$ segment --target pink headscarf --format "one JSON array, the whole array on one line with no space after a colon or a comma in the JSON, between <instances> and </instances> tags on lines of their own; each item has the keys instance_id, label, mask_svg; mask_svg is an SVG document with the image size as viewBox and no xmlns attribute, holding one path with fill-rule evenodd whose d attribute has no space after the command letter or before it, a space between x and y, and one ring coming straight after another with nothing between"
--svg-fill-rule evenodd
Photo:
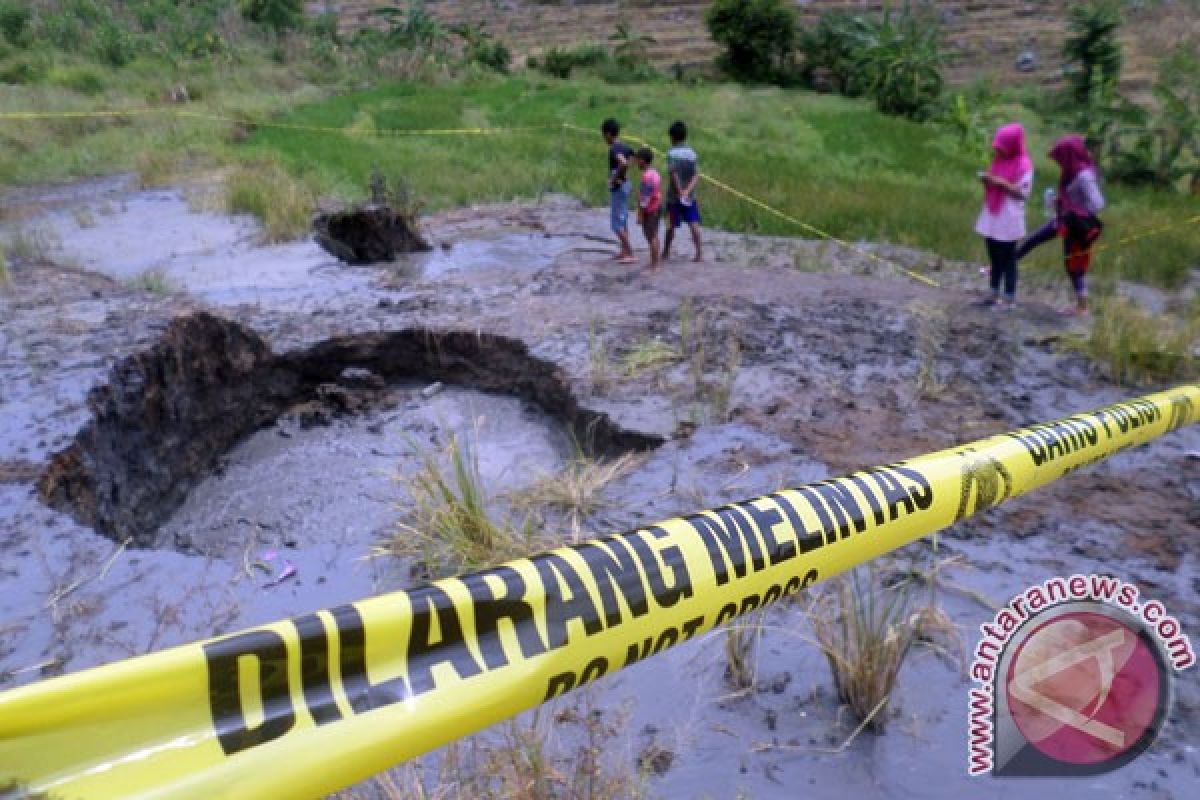
<instances>
[{"instance_id":1,"label":"pink headscarf","mask_svg":"<svg viewBox=\"0 0 1200 800\"><path fill-rule=\"evenodd\" d=\"M1059 195L1064 197L1067 188L1082 171L1095 167L1095 163L1082 136L1074 134L1061 137L1054 145L1049 153L1051 159L1058 163L1061 169L1061 175L1059 185Z\"/></svg>"},{"instance_id":2,"label":"pink headscarf","mask_svg":"<svg viewBox=\"0 0 1200 800\"><path fill-rule=\"evenodd\" d=\"M992 143L995 154L989 173L1012 183L1017 183L1023 175L1032 170L1032 163L1026 149L1024 128L1018 123L1010 123L999 128ZM1006 194L1002 189L988 184L985 193L985 200L987 208L994 213L1002 210Z\"/></svg>"}]
</instances>

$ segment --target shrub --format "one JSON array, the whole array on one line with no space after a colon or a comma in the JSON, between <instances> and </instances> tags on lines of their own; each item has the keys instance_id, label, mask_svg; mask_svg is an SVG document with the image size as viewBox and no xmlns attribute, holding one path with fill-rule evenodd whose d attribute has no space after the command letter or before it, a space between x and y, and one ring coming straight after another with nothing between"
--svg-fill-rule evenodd
<instances>
[{"instance_id":1,"label":"shrub","mask_svg":"<svg viewBox=\"0 0 1200 800\"><path fill-rule=\"evenodd\" d=\"M871 27L867 19L844 11L827 11L821 15L815 26L798 34L798 49L804 57L800 75L802 82L813 88L835 92L849 96L860 96L863 92L863 79L858 67L859 55L868 40Z\"/></svg>"},{"instance_id":2,"label":"shrub","mask_svg":"<svg viewBox=\"0 0 1200 800\"><path fill-rule=\"evenodd\" d=\"M810 608L809 617L817 640L830 666L838 698L866 728L880 733L885 727L888 716L886 712L901 667L915 639L914 615L910 614L910 593L905 587L886 587L873 567L855 569L834 580Z\"/></svg>"},{"instance_id":3,"label":"shrub","mask_svg":"<svg viewBox=\"0 0 1200 800\"><path fill-rule=\"evenodd\" d=\"M944 83L941 71L944 61L941 50L940 31L935 21L915 12L906 4L898 13L887 10L875 25L869 28L857 60L857 66L861 73L865 91L875 102L877 108L884 113L915 118L925 118L938 102Z\"/></svg>"},{"instance_id":4,"label":"shrub","mask_svg":"<svg viewBox=\"0 0 1200 800\"><path fill-rule=\"evenodd\" d=\"M1142 127L1116 133L1117 142L1110 159L1107 172L1109 179L1132 184L1154 185L1162 188L1179 187L1200 195L1200 61L1193 46L1184 45L1179 48L1161 62L1155 87L1156 107Z\"/></svg>"},{"instance_id":5,"label":"shrub","mask_svg":"<svg viewBox=\"0 0 1200 800\"><path fill-rule=\"evenodd\" d=\"M1119 4L1114 0L1095 0L1090 3L1076 4L1071 7L1068 24L1069 34L1064 43L1065 72L1071 96L1076 103L1086 105L1098 85L1110 84L1114 86L1118 83L1123 63L1123 58L1118 35L1121 21Z\"/></svg>"},{"instance_id":6,"label":"shrub","mask_svg":"<svg viewBox=\"0 0 1200 800\"><path fill-rule=\"evenodd\" d=\"M712 38L725 49L720 59L722 68L732 76L741 80L774 82L790 68L796 39L795 12L782 0L715 0L706 13L705 21Z\"/></svg>"},{"instance_id":7,"label":"shrub","mask_svg":"<svg viewBox=\"0 0 1200 800\"><path fill-rule=\"evenodd\" d=\"M300 27L303 21L303 15L304 11L303 0L241 0L240 9L243 17L276 33Z\"/></svg>"},{"instance_id":8,"label":"shrub","mask_svg":"<svg viewBox=\"0 0 1200 800\"><path fill-rule=\"evenodd\" d=\"M87 66L70 66L56 68L49 71L48 82L87 95L96 95L102 93L107 87L103 74L97 69Z\"/></svg>"},{"instance_id":9,"label":"shrub","mask_svg":"<svg viewBox=\"0 0 1200 800\"><path fill-rule=\"evenodd\" d=\"M507 73L511 63L511 52L504 43L496 40L481 26L476 26L465 23L451 27L449 31L464 40L464 58L467 63L476 63L500 73Z\"/></svg>"},{"instance_id":10,"label":"shrub","mask_svg":"<svg viewBox=\"0 0 1200 800\"><path fill-rule=\"evenodd\" d=\"M242 167L227 178L226 185L228 210L233 213L247 213L256 216L263 224L264 239L269 242L279 242L301 238L310 230L312 212L317 202L316 193L306 184L293 178L279 164L267 163Z\"/></svg>"},{"instance_id":11,"label":"shrub","mask_svg":"<svg viewBox=\"0 0 1200 800\"><path fill-rule=\"evenodd\" d=\"M116 24L108 23L99 27L96 32L93 46L96 57L104 63L117 68L123 67L130 63L136 57L136 44L132 37Z\"/></svg>"},{"instance_id":12,"label":"shrub","mask_svg":"<svg viewBox=\"0 0 1200 800\"><path fill-rule=\"evenodd\" d=\"M32 84L41 81L48 73L50 66L49 60L44 53L30 52L12 59L0 65L0 84Z\"/></svg>"},{"instance_id":13,"label":"shrub","mask_svg":"<svg viewBox=\"0 0 1200 800\"><path fill-rule=\"evenodd\" d=\"M539 63L539 68L551 76L563 79L568 79L575 64L571 53L564 49L557 47L553 47L544 52Z\"/></svg>"},{"instance_id":14,"label":"shrub","mask_svg":"<svg viewBox=\"0 0 1200 800\"><path fill-rule=\"evenodd\" d=\"M1082 348L1094 360L1105 367L1112 380L1123 385L1135 385L1193 378L1200 363L1193 351L1200 338L1200 319L1177 320L1145 311L1125 297L1102 299L1095 304L1095 316L1089 335L1082 343Z\"/></svg>"},{"instance_id":15,"label":"shrub","mask_svg":"<svg viewBox=\"0 0 1200 800\"><path fill-rule=\"evenodd\" d=\"M564 79L569 78L574 68L598 67L602 68L611 62L611 57L606 49L596 44L583 44L571 49L553 47L543 53L538 68L552 76Z\"/></svg>"},{"instance_id":16,"label":"shrub","mask_svg":"<svg viewBox=\"0 0 1200 800\"><path fill-rule=\"evenodd\" d=\"M27 47L31 40L31 11L26 3L5 1L0 4L0 34L11 44L17 47Z\"/></svg>"},{"instance_id":17,"label":"shrub","mask_svg":"<svg viewBox=\"0 0 1200 800\"><path fill-rule=\"evenodd\" d=\"M371 13L387 22L388 26L385 36L386 41L393 46L424 49L430 52L440 52L446 44L447 32L440 22L429 12L423 0L412 0L405 8L399 4L373 9Z\"/></svg>"},{"instance_id":18,"label":"shrub","mask_svg":"<svg viewBox=\"0 0 1200 800\"><path fill-rule=\"evenodd\" d=\"M649 63L649 46L657 42L654 37L642 34L638 32L625 22L620 22L608 40L613 43L613 56L618 65L626 69L636 71L644 69Z\"/></svg>"}]
</instances>

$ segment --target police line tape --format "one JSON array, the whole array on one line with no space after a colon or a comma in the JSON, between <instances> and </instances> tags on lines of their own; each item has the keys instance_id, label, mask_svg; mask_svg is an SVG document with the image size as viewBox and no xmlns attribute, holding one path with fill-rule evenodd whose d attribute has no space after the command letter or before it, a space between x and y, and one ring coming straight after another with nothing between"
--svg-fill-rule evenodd
<instances>
[{"instance_id":1,"label":"police line tape","mask_svg":"<svg viewBox=\"0 0 1200 800\"><path fill-rule=\"evenodd\" d=\"M1200 420L1200 382L916 458L716 508L444 580L0 693L0 781L68 800L100 798L316 798L498 722L966 518L1119 452Z\"/></svg>"}]
</instances>

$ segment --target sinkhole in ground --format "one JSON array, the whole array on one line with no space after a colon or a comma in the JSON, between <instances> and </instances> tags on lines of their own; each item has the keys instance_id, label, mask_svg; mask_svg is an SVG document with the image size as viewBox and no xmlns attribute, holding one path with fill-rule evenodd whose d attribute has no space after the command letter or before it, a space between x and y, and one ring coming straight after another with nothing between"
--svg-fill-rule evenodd
<instances>
[{"instance_id":1,"label":"sinkhole in ground","mask_svg":"<svg viewBox=\"0 0 1200 800\"><path fill-rule=\"evenodd\" d=\"M171 547L187 552L227 554L233 525L294 527L279 536L338 536L337 519L375 513L386 500L371 496L353 476L378 486L379 472L417 446L472 424L489 450L480 454L481 468L505 475L555 465L556 453L572 440L593 455L655 448L662 440L617 426L607 415L582 407L558 366L531 354L523 341L481 333L415 329L342 335L299 350L276 354L256 331L203 311L174 319L156 344L117 363L107 384L94 388L87 399L93 416L67 448L55 455L37 483L42 499L106 536L141 547ZM436 381L448 388L430 397L420 389ZM265 508L279 510L269 522L254 512Z\"/></svg>"}]
</instances>

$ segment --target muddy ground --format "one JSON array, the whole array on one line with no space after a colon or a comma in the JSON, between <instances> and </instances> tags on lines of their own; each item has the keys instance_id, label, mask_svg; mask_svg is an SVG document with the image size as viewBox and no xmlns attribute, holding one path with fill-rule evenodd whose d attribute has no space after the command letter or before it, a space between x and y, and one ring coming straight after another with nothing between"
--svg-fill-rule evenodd
<instances>
[{"instance_id":1,"label":"muddy ground","mask_svg":"<svg viewBox=\"0 0 1200 800\"><path fill-rule=\"evenodd\" d=\"M412 584L411 564L370 554L405 515L401 476L417 468L415 451L469 436L489 490L502 496L562 467L580 444L608 454L643 451L641 466L604 490L607 504L583 524L587 531L604 532L916 454L1128 397L1065 343L1079 323L1061 321L1037 292L1014 313L998 314L969 306L977 269L895 249L884 254L938 278L943 288L929 288L866 258L818 243L711 233L710 263L672 262L656 276L609 262L604 216L565 198L447 212L426 220L435 251L389 265L350 268L333 261L311 242L261 247L253 221L205 212L191 190L140 190L123 178L9 195L0 220L42 233L40 254L14 265L12 285L0 293L0 684L7 687ZM919 647L904 665L885 734L865 734L838 750L855 725L837 706L826 661L812 645L798 605L769 611L753 690L736 694L726 682L722 638L715 634L597 683L587 700L613 723L609 768L648 768L648 793L663 798L1012 797L1027 795L1030 784L970 779L965 774L967 682L956 659ZM965 590L940 595L968 649L995 604L1050 575L1104 570L1140 584L1200 635L1200 460L1200 428L1193 426L964 523L901 554L923 564L952 558L944 573ZM1180 680L1169 728L1150 752L1115 774L1071 782L1038 782L1036 793L1062 796L1190 798L1200 783L1200 690L1193 670ZM646 366L647 355L666 350L686 357ZM296 573L275 586L256 560L277 576L290 563Z\"/></svg>"}]
</instances>

